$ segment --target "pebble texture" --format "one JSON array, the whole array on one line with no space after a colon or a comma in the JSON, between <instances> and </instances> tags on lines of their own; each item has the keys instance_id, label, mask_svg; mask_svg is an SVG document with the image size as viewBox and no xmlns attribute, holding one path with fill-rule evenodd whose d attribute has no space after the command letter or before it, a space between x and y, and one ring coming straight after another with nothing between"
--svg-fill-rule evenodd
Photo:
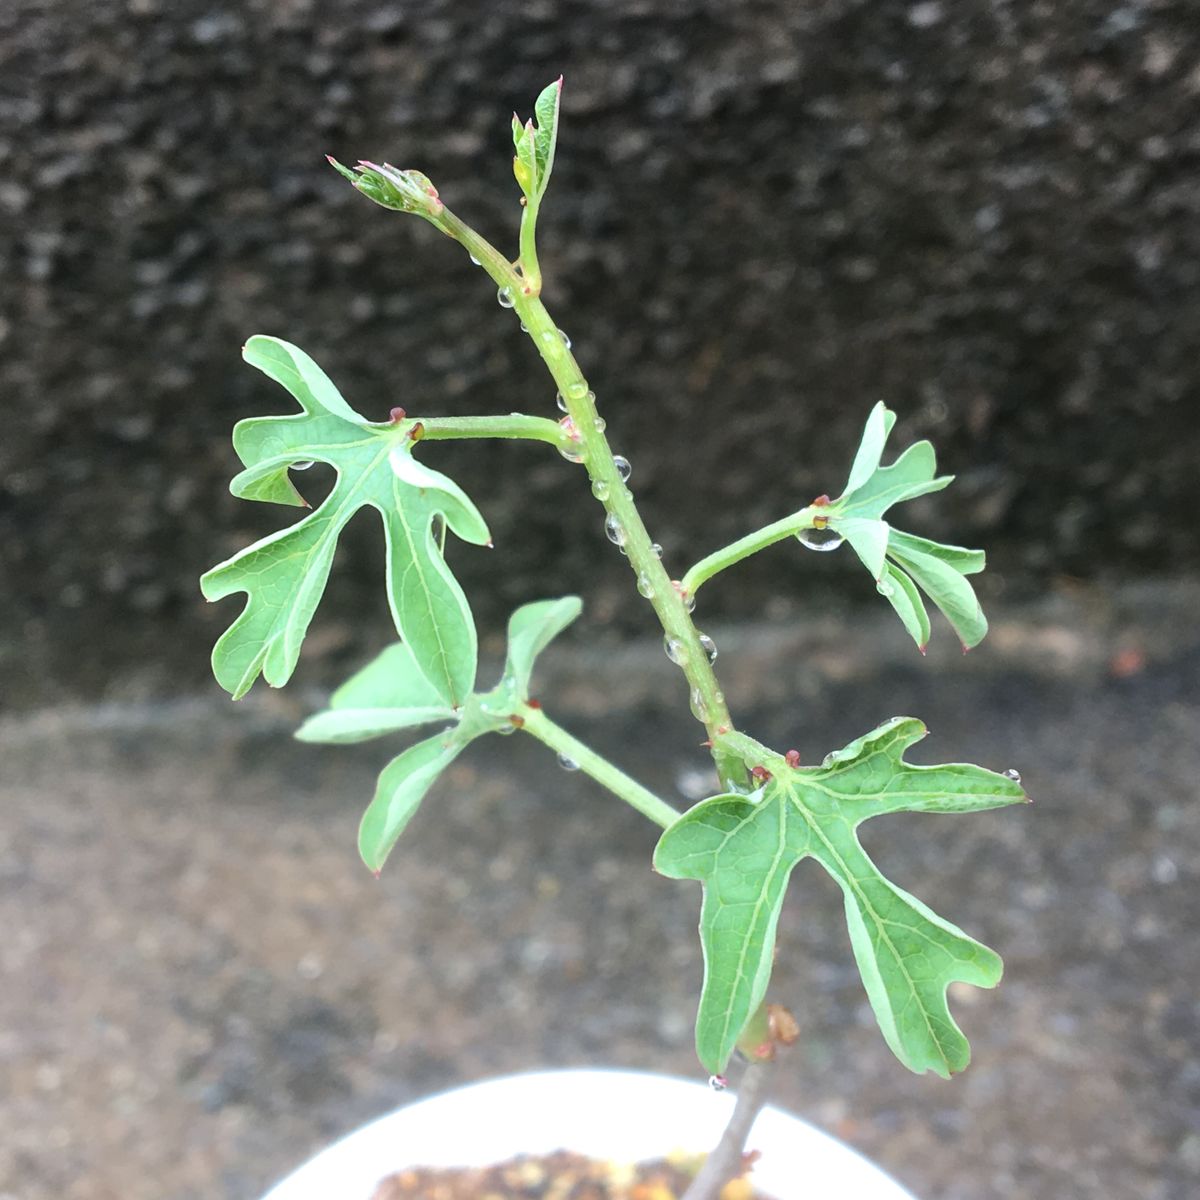
<instances>
[{"instance_id":1,"label":"pebble texture","mask_svg":"<svg viewBox=\"0 0 1200 1200\"><path fill-rule=\"evenodd\" d=\"M507 114L565 71L564 135L543 229L548 301L591 377L617 448L634 460L633 484L677 574L696 556L841 484L860 421L879 397L902 412L901 440L933 435L960 484L912 518L919 531L990 547L1000 577L1095 576L1200 564L1195 528L1175 516L1198 510L1197 384L1200 38L1188 5L1164 0L1013 4L826 0L426 0L418 5L365 0L5 0L0 18L0 403L13 418L0 441L0 669L9 703L111 689L134 659L163 658L166 678L201 682L205 647L233 612L206 610L194 582L200 571L293 514L231 500L229 427L243 415L287 409L285 397L238 361L238 347L254 331L285 335L315 354L364 413L554 411L552 387L483 276L428 227L373 208L326 168L321 156L384 158L428 171L452 206L504 246L514 246L518 197L509 169ZM606 549L580 473L540 447L438 446L426 455L465 481L490 519L500 551L454 553L485 624L547 590L584 590L595 622L639 629L621 560ZM383 615L374 533L365 519L349 538L324 628L327 647L359 649L361 614ZM803 567L783 551L743 569L740 588L712 593L718 613L760 616L767 591L790 590Z\"/></svg>"},{"instance_id":2,"label":"pebble texture","mask_svg":"<svg viewBox=\"0 0 1200 1200\"><path fill-rule=\"evenodd\" d=\"M473 745L424 804L378 882L356 861L353 830L388 747L330 748L289 743L301 702L285 692L230 706L204 701L52 712L0 724L0 1130L0 1195L32 1200L249 1200L329 1140L400 1104L458 1083L528 1068L601 1064L703 1077L690 1047L700 969L697 888L658 877L648 868L656 830L522 736ZM1004 954L1007 976L994 993L955 987L951 1006L971 1040L975 1062L953 1082L910 1075L892 1058L876 1028L851 959L838 892L817 870L797 870L785 905L773 996L794 1009L804 1034L779 1080L778 1101L866 1151L926 1200L1094 1199L1189 1200L1200 1191L1200 960L1191 951L1200 914L1200 810L1197 806L1200 643L1178 641L1200 599L1195 589L1116 627L1099 621L1099 609L999 613L1010 652L973 654L948 671L882 651L870 671L854 656L864 629L826 626L797 647L792 629L723 640L722 659L763 680L772 661L790 671L788 703L752 710L745 701L757 683L724 673L744 726L777 747L796 744L808 763L895 712L920 714L933 730L913 761L973 760L1022 772L1033 806L953 819L909 816L870 823L863 838L890 876ZM653 646L639 654L638 701L624 708L603 658L574 678L552 663L542 676L547 707L651 787L682 805L711 787L694 723L679 714L679 677ZM1107 652L1101 662L1053 654L1076 643Z\"/></svg>"}]
</instances>

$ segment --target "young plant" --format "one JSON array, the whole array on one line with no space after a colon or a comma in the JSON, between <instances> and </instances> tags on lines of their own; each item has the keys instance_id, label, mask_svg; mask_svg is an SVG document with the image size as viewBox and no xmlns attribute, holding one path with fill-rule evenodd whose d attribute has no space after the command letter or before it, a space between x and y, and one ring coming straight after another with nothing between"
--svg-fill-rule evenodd
<instances>
[{"instance_id":1,"label":"young plant","mask_svg":"<svg viewBox=\"0 0 1200 1200\"><path fill-rule=\"evenodd\" d=\"M430 724L438 729L397 754L383 769L358 831L361 858L377 873L438 775L477 738L520 729L664 828L653 862L664 875L703 883L700 932L706 967L696 1023L696 1052L718 1087L735 1051L749 1062L732 1124L688 1195L711 1197L733 1173L777 1049L798 1036L787 1010L766 1003L779 915L792 868L811 856L841 887L853 953L884 1039L905 1067L947 1076L967 1066L970 1047L948 1011L946 989L954 981L992 988L1002 975L1000 957L886 879L862 848L855 830L865 819L893 811L968 813L1026 801L1018 776L963 764L914 766L903 755L926 731L914 717L894 717L810 767L736 729L713 669L712 643L692 623L695 595L707 580L766 546L788 538L824 552L848 542L923 653L931 632L924 592L969 649L983 639L987 625L967 576L984 568L984 554L899 531L887 520L894 505L947 486L929 442L917 442L884 467L881 459L896 416L880 403L870 413L845 486L836 500L824 495L715 552L672 580L628 487L629 462L611 452L588 380L543 302L536 227L555 161L562 79L538 96L533 121L513 120L514 172L522 194L518 259L511 261L450 211L423 173L365 162L352 169L329 160L359 191L383 207L420 216L455 241L485 270L542 358L559 393L560 421L537 415L424 417L393 408L388 421L370 422L352 408L317 364L299 348L273 337L251 337L243 357L290 392L301 412L243 420L234 429L234 445L244 467L230 485L235 496L308 508L290 474L315 461L334 467L337 482L317 509L210 570L201 581L208 600L246 592L245 608L217 643L212 657L216 679L237 699L262 675L272 687L288 683L322 595L343 526L364 506L376 508L382 521L387 596L398 641L349 679L296 733L302 741L359 742ZM663 625L666 652L685 678L692 712L706 730L720 791L682 814L557 724L529 691L536 656L581 612L573 596L524 605L509 620L507 661L499 684L482 690L477 683L477 634L467 599L442 555L447 532L476 545L492 545L485 521L461 487L431 466L436 442L464 438L518 438L545 443L580 468L605 515L604 532L628 559L633 582Z\"/></svg>"}]
</instances>

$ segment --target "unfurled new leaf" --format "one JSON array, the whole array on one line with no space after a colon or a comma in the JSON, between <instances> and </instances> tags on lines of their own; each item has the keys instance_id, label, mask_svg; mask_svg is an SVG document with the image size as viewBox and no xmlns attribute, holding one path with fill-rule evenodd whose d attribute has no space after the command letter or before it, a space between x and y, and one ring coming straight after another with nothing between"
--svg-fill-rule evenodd
<instances>
[{"instance_id":1,"label":"unfurled new leaf","mask_svg":"<svg viewBox=\"0 0 1200 1200\"><path fill-rule=\"evenodd\" d=\"M954 477L936 475L936 455L928 440L913 444L888 467L880 466L883 450L896 418L881 402L871 411L843 494L820 516L825 525L845 537L876 581L878 590L887 598L922 651L929 637L929 620L917 584L949 620L967 649L979 643L987 632L987 623L973 589L963 576L984 569L984 552L944 545L898 531L882 518L893 505L945 488Z\"/></svg>"},{"instance_id":2,"label":"unfurled new leaf","mask_svg":"<svg viewBox=\"0 0 1200 1200\"><path fill-rule=\"evenodd\" d=\"M796 863L813 856L841 887L853 951L871 1004L888 1045L906 1066L918 1073L930 1070L946 1077L969 1061L969 1046L948 1012L945 989L956 980L988 988L998 983L1002 967L998 956L883 877L857 839L856 827L871 816L900 811L956 813L978 811L1025 801L1019 781L972 765L914 766L903 761L904 750L925 735L924 725L912 718L895 718L827 758L820 768L800 769L752 744L754 761L771 775L753 795L727 794L700 802L663 834L655 853L655 868L670 877L699 879L705 888L700 926L706 969L696 1029L698 1055L709 1071L722 1072L744 1027L762 1001L770 978L777 923L788 879ZM744 756L746 740L732 734L729 747Z\"/></svg>"},{"instance_id":3,"label":"unfurled new leaf","mask_svg":"<svg viewBox=\"0 0 1200 1200\"><path fill-rule=\"evenodd\" d=\"M288 471L304 462L323 462L335 468L338 478L326 499L305 519L256 543L206 573L200 583L209 601L242 591L249 595L245 608L213 649L213 668L218 681L237 699L247 692L261 671L269 684L281 687L293 674L303 640L325 588L340 533L359 508L374 507L382 517L386 553L386 588L394 623L421 674L446 707L460 706L474 688L477 653L476 631L466 599L443 558L433 527L438 517L461 538L478 545L489 542L488 528L472 503L453 481L413 459L413 442L402 425L370 423L349 407L325 374L303 351L281 340L262 336L249 339L243 357L290 391L304 411L298 415L245 419L234 428L234 446L246 468L230 484L234 496L304 506Z\"/></svg>"},{"instance_id":4,"label":"unfurled new leaf","mask_svg":"<svg viewBox=\"0 0 1200 1200\"><path fill-rule=\"evenodd\" d=\"M380 206L394 210L418 215L439 226L444 207L437 190L429 179L419 171L408 169L402 170L385 163L381 165L361 160L356 168L349 168L327 155L329 163L359 191Z\"/></svg>"},{"instance_id":5,"label":"unfurled new leaf","mask_svg":"<svg viewBox=\"0 0 1200 1200\"><path fill-rule=\"evenodd\" d=\"M557 137L562 84L561 77L541 92L535 103L534 118L522 123L517 116L513 115L514 174L529 204L536 207L545 193L553 168Z\"/></svg>"}]
</instances>

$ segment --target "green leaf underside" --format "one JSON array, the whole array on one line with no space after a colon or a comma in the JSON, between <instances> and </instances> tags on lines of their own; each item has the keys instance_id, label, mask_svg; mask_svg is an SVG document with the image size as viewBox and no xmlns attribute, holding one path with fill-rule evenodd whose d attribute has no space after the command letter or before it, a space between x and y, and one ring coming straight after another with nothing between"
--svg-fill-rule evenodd
<instances>
[{"instance_id":1,"label":"green leaf underside","mask_svg":"<svg viewBox=\"0 0 1200 1200\"><path fill-rule=\"evenodd\" d=\"M372 870L378 872L432 785L461 752L466 742L443 733L418 742L393 759L379 776L375 794L362 819L359 832L359 851L364 862Z\"/></svg>"},{"instance_id":2,"label":"green leaf underside","mask_svg":"<svg viewBox=\"0 0 1200 1200\"><path fill-rule=\"evenodd\" d=\"M362 821L359 843L363 860L377 872L437 777L472 740L495 729L512 729L510 717L527 699L529 680L536 659L554 637L580 614L581 602L576 596L522 605L510 618L508 654L502 682L490 693L472 695L458 709L451 709L421 669L409 647L402 643L389 646L333 693L328 708L307 719L296 733L298 739L310 742L343 743L363 741L429 722L442 722L447 725L439 734L418 743L392 760L379 776L375 796Z\"/></svg>"},{"instance_id":3,"label":"green leaf underside","mask_svg":"<svg viewBox=\"0 0 1200 1200\"><path fill-rule=\"evenodd\" d=\"M530 677L536 659L553 639L580 615L583 602L577 597L566 597L561 599L529 603L512 613L508 626L508 650L504 675L514 686L520 699L527 699Z\"/></svg>"},{"instance_id":4,"label":"green leaf underside","mask_svg":"<svg viewBox=\"0 0 1200 1200\"><path fill-rule=\"evenodd\" d=\"M852 947L871 1004L886 1041L898 1058L917 1074L929 1069L943 1076L962 1069L969 1061L969 1046L948 1012L946 987L957 980L988 988L999 982L1002 966L998 956L886 879L864 852L854 830L864 820L887 812L971 812L1017 803L1026 799L1017 781L972 765L913 766L903 762L904 750L924 736L924 726L913 718L896 718L847 746L816 769L794 769L778 756L768 756L769 781L753 796L728 794L700 802L663 834L655 853L655 868L670 877L699 879L705 888L700 925L706 972L696 1027L698 1056L710 1072L722 1073L744 1026L763 1000L770 975L778 919L789 875L801 858L814 857L842 888Z\"/></svg>"},{"instance_id":5,"label":"green leaf underside","mask_svg":"<svg viewBox=\"0 0 1200 1200\"><path fill-rule=\"evenodd\" d=\"M435 721L454 720L455 713L420 671L408 646L401 643L390 646L333 693L328 709L309 718L294 735L301 741L341 743L362 741L401 729Z\"/></svg>"},{"instance_id":6,"label":"green leaf underside","mask_svg":"<svg viewBox=\"0 0 1200 1200\"><path fill-rule=\"evenodd\" d=\"M341 530L360 508L375 507L383 519L386 554L386 587L394 623L419 668L444 705L459 706L473 688L478 646L467 600L443 559L434 534L434 518L440 515L459 537L478 545L490 540L486 525L472 503L451 480L412 459L412 442L401 427L369 424L346 404L328 377L303 351L279 339L257 336L246 343L244 358L290 391L304 411L297 415L256 418L238 423L233 443L246 469L233 480L230 491L242 498L303 505L288 475L291 465L314 460L334 466L338 479L326 499L305 519L256 543L206 573L200 584L207 599L216 600L239 591L249 595L244 610L220 639L213 652L214 674L236 700L247 692L260 672L271 686L283 686L294 671L304 637L324 590Z\"/></svg>"},{"instance_id":7,"label":"green leaf underside","mask_svg":"<svg viewBox=\"0 0 1200 1200\"><path fill-rule=\"evenodd\" d=\"M924 440L909 447L890 466L880 466L883 450L895 416L880 403L870 413L843 495L830 506L828 524L852 546L918 646L924 651L930 632L928 615L917 584L949 620L966 649L977 645L987 633L987 623L974 591L964 576L984 569L984 552L940 544L896 529L882 517L894 505L947 487L954 477L936 475L936 456L932 445Z\"/></svg>"}]
</instances>

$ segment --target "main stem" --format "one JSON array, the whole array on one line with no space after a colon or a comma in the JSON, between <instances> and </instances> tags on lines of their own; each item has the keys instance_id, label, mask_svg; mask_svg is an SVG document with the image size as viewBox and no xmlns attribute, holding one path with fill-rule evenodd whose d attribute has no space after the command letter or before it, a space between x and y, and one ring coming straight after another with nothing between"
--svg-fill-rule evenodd
<instances>
[{"instance_id":1,"label":"main stem","mask_svg":"<svg viewBox=\"0 0 1200 1200\"><path fill-rule=\"evenodd\" d=\"M505 257L446 208L439 217L444 230L462 244L496 282L511 303L556 383L578 437L576 445L596 494L610 519L610 525L624 540L620 544L638 581L640 592L649 600L673 649L672 656L687 677L693 714L706 726L719 778L725 787L742 790L748 781L743 763L720 748L716 739L734 728L725 699L685 602L685 594L674 585L658 556L624 479L618 470L584 374L538 295L524 295L522 276Z\"/></svg>"}]
</instances>

